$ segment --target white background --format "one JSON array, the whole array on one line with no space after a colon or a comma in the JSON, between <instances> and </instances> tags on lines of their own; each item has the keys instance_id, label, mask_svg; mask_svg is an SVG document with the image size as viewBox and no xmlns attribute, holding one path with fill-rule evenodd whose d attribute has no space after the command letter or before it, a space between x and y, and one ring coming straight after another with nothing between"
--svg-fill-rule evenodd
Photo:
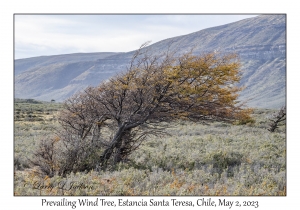
<instances>
[{"instance_id":1,"label":"white background","mask_svg":"<svg viewBox=\"0 0 300 210\"><path fill-rule=\"evenodd\" d=\"M14 197L13 194L13 49L13 14L16 13L209 13L213 14L228 13L237 14L270 13L287 13L287 129L287 197L221 197L233 201L254 200L258 200L260 205L259 209L282 209L286 208L295 209L299 209L300 197L298 196L300 191L298 176L300 174L299 167L299 132L300 128L299 117L300 103L299 105L300 91L299 81L300 75L299 63L300 59L298 50L300 37L299 30L300 21L299 11L295 8L299 8L295 1L255 0L250 1L230 0L198 1L194 0L176 1L168 1L156 0L146 1L136 0L118 1L112 0L106 1L94 0L74 1L53 0L49 1L19 0L14 0L6 1L2 0L0 4L0 24L1 28L0 33L0 89L1 93L0 126L1 135L0 160L0 203L1 209L19 209L23 208L38 209L49 209L55 207L41 207L41 197ZM181 200L196 200L202 197L172 197ZM47 200L54 200L59 201L64 197L46 197ZM149 201L150 197L129 197L133 200L145 199ZM106 197L106 199L117 201L118 197ZM100 207L89 207L95 209L117 209L115 208L106 208ZM213 209L211 208L195 207L190 209ZM77 197L67 197L68 200L77 200ZM251 206L246 208L231 208L234 209L252 209ZM164 209L181 208L183 207L173 207L171 206ZM62 207L59 209L73 209L70 207ZM219 197L213 197L213 200L218 201ZM124 207L120 209L133 209L129 207ZM155 197L155 199L162 199L165 197ZM97 197L89 197L91 201ZM229 209L224 207L216 209ZM75 209L82 209L84 208L78 207ZM149 209L152 207L142 207ZM166 198L170 201L171 198Z\"/></svg>"}]
</instances>

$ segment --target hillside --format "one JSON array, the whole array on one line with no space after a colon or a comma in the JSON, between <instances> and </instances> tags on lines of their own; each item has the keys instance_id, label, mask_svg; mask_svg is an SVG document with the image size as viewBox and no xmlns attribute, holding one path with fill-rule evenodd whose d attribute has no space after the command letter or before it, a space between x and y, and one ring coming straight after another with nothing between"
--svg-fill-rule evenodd
<instances>
[{"instance_id":1,"label":"hillside","mask_svg":"<svg viewBox=\"0 0 300 210\"><path fill-rule=\"evenodd\" d=\"M264 108L279 108L285 104L286 88L286 15L262 15L259 16L220 26L206 29L182 36L175 37L160 41L149 46L149 50L154 53L160 53L166 50L170 46L170 50L176 50L177 54L181 54L191 50L196 54L213 51L217 50L221 52L235 52L240 55L243 66L243 77L240 85L246 87L241 94L240 100L244 101L247 100L249 106ZM15 97L20 98L32 98L40 100L49 101L54 98L57 101L61 101L88 86L94 86L98 84L102 81L125 69L133 52L133 51L125 53L95 53L46 56L15 60Z\"/></svg>"}]
</instances>

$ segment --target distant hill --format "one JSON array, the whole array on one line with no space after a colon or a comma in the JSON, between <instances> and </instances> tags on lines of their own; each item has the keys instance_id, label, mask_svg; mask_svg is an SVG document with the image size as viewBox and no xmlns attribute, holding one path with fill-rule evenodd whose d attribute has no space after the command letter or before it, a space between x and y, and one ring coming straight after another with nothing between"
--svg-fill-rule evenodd
<instances>
[{"instance_id":1,"label":"distant hill","mask_svg":"<svg viewBox=\"0 0 300 210\"><path fill-rule=\"evenodd\" d=\"M243 77L240 84L245 87L239 99L243 101L248 101L247 104L252 107L269 108L279 108L285 104L286 96L286 15L261 15L259 16L216 27L206 29L185 35L171 38L152 44L147 48L154 53L160 53L164 51L171 45L170 50L176 50L179 55L193 49L193 53L198 54L214 51L227 52L235 52L240 55L243 65ZM57 101L61 101L88 86L93 86L97 85L102 81L125 69L134 51L124 53L83 53L64 55L50 56L46 56L15 60L15 97L20 98L30 98L47 101L54 99Z\"/></svg>"}]
</instances>

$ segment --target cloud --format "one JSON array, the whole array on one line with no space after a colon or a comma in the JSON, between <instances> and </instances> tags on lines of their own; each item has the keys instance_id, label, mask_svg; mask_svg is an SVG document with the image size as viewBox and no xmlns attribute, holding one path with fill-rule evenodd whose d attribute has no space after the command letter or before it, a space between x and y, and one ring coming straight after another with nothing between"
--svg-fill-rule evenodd
<instances>
[{"instance_id":1,"label":"cloud","mask_svg":"<svg viewBox=\"0 0 300 210\"><path fill-rule=\"evenodd\" d=\"M186 15L15 15L15 59L45 55L64 54L82 52L125 52L133 50L137 48L143 43L147 41L157 42L163 39L190 33L213 26L220 25L240 19L246 18L246 16Z\"/></svg>"}]
</instances>

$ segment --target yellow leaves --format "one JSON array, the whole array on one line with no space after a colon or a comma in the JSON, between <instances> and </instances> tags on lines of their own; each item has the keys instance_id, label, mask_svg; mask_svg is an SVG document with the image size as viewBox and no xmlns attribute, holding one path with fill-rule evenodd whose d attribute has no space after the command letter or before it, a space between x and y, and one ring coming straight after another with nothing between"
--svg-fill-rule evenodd
<instances>
[{"instance_id":1,"label":"yellow leaves","mask_svg":"<svg viewBox=\"0 0 300 210\"><path fill-rule=\"evenodd\" d=\"M250 123L249 124L256 122L255 121L251 116L252 112L253 114L253 109L250 108L246 109L240 110L234 114L236 120L237 120L235 124L240 124L238 125L244 124Z\"/></svg>"},{"instance_id":2,"label":"yellow leaves","mask_svg":"<svg viewBox=\"0 0 300 210\"><path fill-rule=\"evenodd\" d=\"M284 185L283 190L277 192L277 195L280 196L286 196L286 185L285 187Z\"/></svg>"},{"instance_id":3,"label":"yellow leaves","mask_svg":"<svg viewBox=\"0 0 300 210\"><path fill-rule=\"evenodd\" d=\"M170 188L174 189L177 188L177 189L181 188L181 186L185 183L178 181L177 177L173 182L172 184L171 182Z\"/></svg>"},{"instance_id":4,"label":"yellow leaves","mask_svg":"<svg viewBox=\"0 0 300 210\"><path fill-rule=\"evenodd\" d=\"M183 181L179 181L179 178L181 178L177 176L174 169L172 168L171 174L174 179L174 181L170 184L170 188L173 189L178 189L182 187L185 183Z\"/></svg>"},{"instance_id":5,"label":"yellow leaves","mask_svg":"<svg viewBox=\"0 0 300 210\"><path fill-rule=\"evenodd\" d=\"M124 194L127 196L135 196L136 195L134 191L134 189L131 188L127 189L127 190Z\"/></svg>"},{"instance_id":6,"label":"yellow leaves","mask_svg":"<svg viewBox=\"0 0 300 210\"><path fill-rule=\"evenodd\" d=\"M188 185L187 191L190 193L194 191L196 187L195 185L190 185L189 187Z\"/></svg>"},{"instance_id":7,"label":"yellow leaves","mask_svg":"<svg viewBox=\"0 0 300 210\"><path fill-rule=\"evenodd\" d=\"M79 115L81 113L77 112L75 112L71 114L71 117L75 117Z\"/></svg>"},{"instance_id":8,"label":"yellow leaves","mask_svg":"<svg viewBox=\"0 0 300 210\"><path fill-rule=\"evenodd\" d=\"M247 157L246 160L246 162L250 164L251 162L252 164L252 162L251 158Z\"/></svg>"},{"instance_id":9,"label":"yellow leaves","mask_svg":"<svg viewBox=\"0 0 300 210\"><path fill-rule=\"evenodd\" d=\"M215 194L216 196L227 195L228 194L227 191L227 187L226 186L222 186L221 189L216 190Z\"/></svg>"},{"instance_id":10,"label":"yellow leaves","mask_svg":"<svg viewBox=\"0 0 300 210\"><path fill-rule=\"evenodd\" d=\"M123 90L125 90L129 88L129 85L127 84L123 84L119 87Z\"/></svg>"},{"instance_id":11,"label":"yellow leaves","mask_svg":"<svg viewBox=\"0 0 300 210\"><path fill-rule=\"evenodd\" d=\"M58 136L57 135L54 139L54 143L58 143L56 142L60 141L60 137Z\"/></svg>"},{"instance_id":12,"label":"yellow leaves","mask_svg":"<svg viewBox=\"0 0 300 210\"><path fill-rule=\"evenodd\" d=\"M208 185L205 185L204 188L205 188L205 192L208 192L209 190L209 189Z\"/></svg>"}]
</instances>

